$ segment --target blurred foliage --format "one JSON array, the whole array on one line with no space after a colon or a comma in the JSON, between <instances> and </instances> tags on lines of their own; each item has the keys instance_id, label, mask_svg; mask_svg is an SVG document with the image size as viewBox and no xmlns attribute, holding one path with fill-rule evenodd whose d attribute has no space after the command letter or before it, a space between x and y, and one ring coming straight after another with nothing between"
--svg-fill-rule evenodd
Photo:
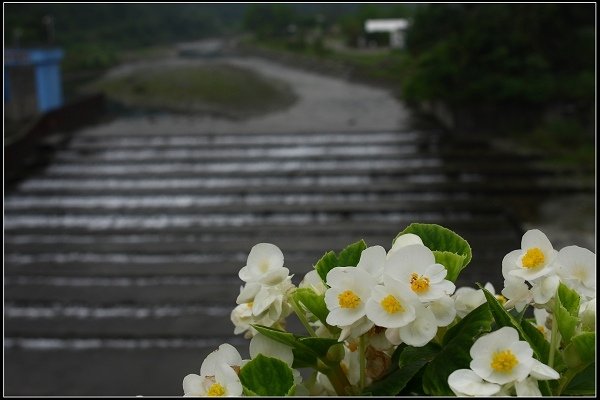
<instances>
[{"instance_id":1,"label":"blurred foliage","mask_svg":"<svg viewBox=\"0 0 600 400\"><path fill-rule=\"evenodd\" d=\"M451 105L470 106L483 103L497 105L509 103L524 106L536 106L556 102L575 102L583 106L594 102L595 88L595 14L593 5L579 4L437 4L419 8L408 31L406 40L409 57L403 72L405 78L404 93L408 101L419 101L437 99Z\"/></svg>"},{"instance_id":2,"label":"blurred foliage","mask_svg":"<svg viewBox=\"0 0 600 400\"><path fill-rule=\"evenodd\" d=\"M66 51L64 66L66 71L74 70L104 68L114 65L118 59L118 51L145 46L153 46L180 41L193 40L230 33L238 28L246 6L242 4L121 4L115 3L97 4L49 4L45 3L13 4L4 5L4 26L5 44L13 46L27 46L54 45L63 47ZM54 20L54 43L48 43L48 33L42 21L45 16L52 16Z\"/></svg>"}]
</instances>

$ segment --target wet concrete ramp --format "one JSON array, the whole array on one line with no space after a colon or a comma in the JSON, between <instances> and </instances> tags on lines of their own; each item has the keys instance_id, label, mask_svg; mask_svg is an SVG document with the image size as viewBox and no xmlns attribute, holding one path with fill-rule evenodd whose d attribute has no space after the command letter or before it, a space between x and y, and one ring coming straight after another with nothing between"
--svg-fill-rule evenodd
<instances>
[{"instance_id":1,"label":"wet concrete ramp","mask_svg":"<svg viewBox=\"0 0 600 400\"><path fill-rule=\"evenodd\" d=\"M222 342L234 343L247 356L247 341L234 335L229 317L242 282L236 277L251 247L258 242L272 242L282 248L287 266L298 280L326 250L338 250L359 239L389 248L395 235L412 222L437 223L452 229L469 241L473 249L473 262L461 275L459 286L489 281L501 287L501 258L519 245L522 231L512 205L512 199L544 197L550 193L581 190L565 172L525 167L531 158L500 154L481 141L442 140L437 132L403 131L235 134L178 133L150 134L123 132L110 134L90 131L79 134L63 149L57 152L52 164L5 195L5 395L182 395L181 381L186 374L197 372L204 357Z\"/></svg>"}]
</instances>

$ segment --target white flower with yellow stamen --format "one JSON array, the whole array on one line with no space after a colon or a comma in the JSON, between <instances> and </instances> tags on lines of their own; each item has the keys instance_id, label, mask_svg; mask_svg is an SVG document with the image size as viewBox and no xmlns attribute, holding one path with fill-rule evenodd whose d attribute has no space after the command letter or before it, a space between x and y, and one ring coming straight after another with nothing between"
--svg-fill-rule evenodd
<instances>
[{"instance_id":1,"label":"white flower with yellow stamen","mask_svg":"<svg viewBox=\"0 0 600 400\"><path fill-rule=\"evenodd\" d=\"M288 276L289 272L288 268L283 267L284 263L284 256L280 249L275 245L268 243L260 243L253 246L248 256L246 266L240 269L238 274L241 279L246 282L256 282L265 285L273 285L281 282Z\"/></svg>"},{"instance_id":2,"label":"white flower with yellow stamen","mask_svg":"<svg viewBox=\"0 0 600 400\"><path fill-rule=\"evenodd\" d=\"M557 273L566 286L589 298L596 298L596 263L595 254L588 249L577 246L568 246L558 251L557 262Z\"/></svg>"},{"instance_id":3,"label":"white flower with yellow stamen","mask_svg":"<svg viewBox=\"0 0 600 400\"><path fill-rule=\"evenodd\" d=\"M183 383L184 397L236 397L241 396L243 392L243 388L237 373L230 367L224 364L216 365L213 375L205 376L200 376L193 374L189 374L184 378Z\"/></svg>"},{"instance_id":4,"label":"white flower with yellow stamen","mask_svg":"<svg viewBox=\"0 0 600 400\"><path fill-rule=\"evenodd\" d=\"M479 376L486 381L503 385L510 382L521 381L527 377L531 372L534 365L533 352L529 344L525 341L520 341L517 331L513 328L509 327L503 327L496 331L482 336L476 340L470 350L471 359L470 368Z\"/></svg>"},{"instance_id":5,"label":"white flower with yellow stamen","mask_svg":"<svg viewBox=\"0 0 600 400\"><path fill-rule=\"evenodd\" d=\"M357 322L366 315L366 304L370 297L372 288L376 285L375 279L365 270L354 267L335 267L327 274L326 281L330 287L325 293L325 302L329 312L326 321L328 324L340 327L347 327Z\"/></svg>"},{"instance_id":6,"label":"white flower with yellow stamen","mask_svg":"<svg viewBox=\"0 0 600 400\"><path fill-rule=\"evenodd\" d=\"M385 281L384 285L378 285L373 288L371 296L366 305L366 313L368 318L378 326L389 328L400 328L415 320L415 304L419 302L419 298L413 293L408 286L391 278Z\"/></svg>"},{"instance_id":7,"label":"white flower with yellow stamen","mask_svg":"<svg viewBox=\"0 0 600 400\"><path fill-rule=\"evenodd\" d=\"M242 393L242 387L237 372L242 364L242 360L238 351L232 346L228 344L221 344L219 348L208 355L203 362L200 369L200 375L192 374L187 375L183 381L184 396L240 396Z\"/></svg>"},{"instance_id":8,"label":"white flower with yellow stamen","mask_svg":"<svg viewBox=\"0 0 600 400\"><path fill-rule=\"evenodd\" d=\"M502 262L502 270L504 278L513 277L517 277L531 282L543 276L550 274L554 271L553 264L556 258L557 254L547 236L539 230L535 229L527 231L523 236L521 243L521 249L512 251L505 256Z\"/></svg>"},{"instance_id":9,"label":"white flower with yellow stamen","mask_svg":"<svg viewBox=\"0 0 600 400\"><path fill-rule=\"evenodd\" d=\"M444 266L435 262L435 258L433 252L425 246L413 244L401 248L394 252L386 262L384 269L384 274L408 285L413 292L419 297L422 302L432 301L453 293L455 289L455 285L451 282L445 279L447 272Z\"/></svg>"}]
</instances>

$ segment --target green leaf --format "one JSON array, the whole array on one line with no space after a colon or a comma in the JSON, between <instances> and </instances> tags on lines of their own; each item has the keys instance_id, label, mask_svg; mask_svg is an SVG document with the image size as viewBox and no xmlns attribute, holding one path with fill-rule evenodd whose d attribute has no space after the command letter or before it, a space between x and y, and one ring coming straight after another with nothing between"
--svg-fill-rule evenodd
<instances>
[{"instance_id":1,"label":"green leaf","mask_svg":"<svg viewBox=\"0 0 600 400\"><path fill-rule=\"evenodd\" d=\"M548 363L550 348L550 344L545 338L542 332L539 331L536 326L524 319L521 322L521 327L524 333L531 341L535 343L539 353L540 359L538 360L545 364L549 364ZM556 364L556 357L555 359L555 366Z\"/></svg>"},{"instance_id":2,"label":"green leaf","mask_svg":"<svg viewBox=\"0 0 600 400\"><path fill-rule=\"evenodd\" d=\"M296 302L301 304L305 308L318 318L324 325L329 326L326 322L327 315L330 313L326 306L324 299L324 295L319 295L313 290L309 288L298 288L293 294L292 296Z\"/></svg>"},{"instance_id":3,"label":"green leaf","mask_svg":"<svg viewBox=\"0 0 600 400\"><path fill-rule=\"evenodd\" d=\"M596 372L595 363L590 363L586 368L576 375L575 375L561 395L576 396L594 396L596 393Z\"/></svg>"},{"instance_id":4,"label":"green leaf","mask_svg":"<svg viewBox=\"0 0 600 400\"><path fill-rule=\"evenodd\" d=\"M322 358L326 356L328 351L330 347L336 345L340 343L337 339L326 338L314 337L303 337L298 340L301 344L311 349L312 353L317 357Z\"/></svg>"},{"instance_id":5,"label":"green leaf","mask_svg":"<svg viewBox=\"0 0 600 400\"><path fill-rule=\"evenodd\" d=\"M558 295L556 298L556 303L554 306L554 313L560 334L564 343L569 343L571 339L575 333L575 327L576 329L579 322L579 318L575 317L563 306Z\"/></svg>"},{"instance_id":6,"label":"green leaf","mask_svg":"<svg viewBox=\"0 0 600 400\"><path fill-rule=\"evenodd\" d=\"M361 239L361 240L352 244L348 246L339 253L337 257L337 266L342 267L352 266L353 267L357 266L361 256L362 251L366 249L367 245L365 241Z\"/></svg>"},{"instance_id":7,"label":"green leaf","mask_svg":"<svg viewBox=\"0 0 600 400\"><path fill-rule=\"evenodd\" d=\"M595 361L595 332L585 332L573 337L569 345L564 349L564 358L568 367L572 368L587 364Z\"/></svg>"},{"instance_id":8,"label":"green leaf","mask_svg":"<svg viewBox=\"0 0 600 400\"><path fill-rule=\"evenodd\" d=\"M339 343L336 339L307 337L298 336L291 333L260 325L251 325L260 333L274 340L292 347L294 358L293 368L316 367L319 358L325 358L326 354L330 347Z\"/></svg>"},{"instance_id":9,"label":"green leaf","mask_svg":"<svg viewBox=\"0 0 600 400\"><path fill-rule=\"evenodd\" d=\"M293 386L294 382L292 371L288 365L284 362L275 358L264 356L261 354L249 362L240 370L239 377L242 385L250 391L260 396L283 396L289 393Z\"/></svg>"},{"instance_id":10,"label":"green leaf","mask_svg":"<svg viewBox=\"0 0 600 400\"><path fill-rule=\"evenodd\" d=\"M325 253L321 259L315 264L315 268L317 272L323 281L326 282L326 277L329 271L337 266L338 266L337 257L334 251L330 251Z\"/></svg>"},{"instance_id":11,"label":"green leaf","mask_svg":"<svg viewBox=\"0 0 600 400\"><path fill-rule=\"evenodd\" d=\"M446 268L447 272L445 279L449 280L453 282L457 279L460 272L465 264L466 256L446 251L433 251L436 263L438 263L442 265Z\"/></svg>"},{"instance_id":12,"label":"green leaf","mask_svg":"<svg viewBox=\"0 0 600 400\"><path fill-rule=\"evenodd\" d=\"M569 288L561 282L558 287L557 294L561 304L573 317L578 317L579 313L580 298L579 294L575 291Z\"/></svg>"},{"instance_id":13,"label":"green leaf","mask_svg":"<svg viewBox=\"0 0 600 400\"><path fill-rule=\"evenodd\" d=\"M493 318L488 304L484 303L471 312L451 329L449 329L444 337L444 342L441 350L432 361L428 363L425 369L423 377L423 388L426 394L431 395L448 396L452 396L453 393L447 383L448 377L451 373L458 369L469 368L471 360L470 351L473 344L480 335L491 330Z\"/></svg>"},{"instance_id":14,"label":"green leaf","mask_svg":"<svg viewBox=\"0 0 600 400\"><path fill-rule=\"evenodd\" d=\"M440 350L440 346L435 343L431 342L422 347L406 347L399 356L399 368L394 370L390 373L380 380L374 383L364 390L364 394L368 393L378 396L391 396L396 395L405 388L408 383L418 374L420 370L436 356Z\"/></svg>"},{"instance_id":15,"label":"green leaf","mask_svg":"<svg viewBox=\"0 0 600 400\"><path fill-rule=\"evenodd\" d=\"M446 279L453 281L456 280L461 270L465 268L471 260L472 256L471 248L466 240L451 230L436 224L426 224L414 223L398 234L394 241L400 236L404 234L411 233L420 237L426 247L433 251L437 262L445 266L448 271Z\"/></svg>"}]
</instances>

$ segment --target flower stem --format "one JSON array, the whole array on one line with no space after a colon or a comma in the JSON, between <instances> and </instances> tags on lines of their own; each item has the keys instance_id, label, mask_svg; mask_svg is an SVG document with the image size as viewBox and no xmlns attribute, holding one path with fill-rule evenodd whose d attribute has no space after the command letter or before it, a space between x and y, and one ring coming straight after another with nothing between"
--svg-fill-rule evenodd
<instances>
[{"instance_id":1,"label":"flower stem","mask_svg":"<svg viewBox=\"0 0 600 400\"><path fill-rule=\"evenodd\" d=\"M554 361L556 348L558 344L558 325L556 319L556 308L552 316L551 337L550 348L548 362L549 367L553 368Z\"/></svg>"},{"instance_id":2,"label":"flower stem","mask_svg":"<svg viewBox=\"0 0 600 400\"><path fill-rule=\"evenodd\" d=\"M294 298L291 298L291 299L290 303L292 308L300 321L305 328L312 337L316 337L317 336L314 330L310 325L304 313L301 308L296 302Z\"/></svg>"},{"instance_id":3,"label":"flower stem","mask_svg":"<svg viewBox=\"0 0 600 400\"><path fill-rule=\"evenodd\" d=\"M338 396L345 396L349 395L348 390L351 386L347 378L340 365L338 364L330 369L325 373L335 390Z\"/></svg>"},{"instance_id":4,"label":"flower stem","mask_svg":"<svg viewBox=\"0 0 600 400\"><path fill-rule=\"evenodd\" d=\"M360 369L359 388L361 391L365 387L366 365L366 340L365 335L361 335L359 341L359 367Z\"/></svg>"}]
</instances>

